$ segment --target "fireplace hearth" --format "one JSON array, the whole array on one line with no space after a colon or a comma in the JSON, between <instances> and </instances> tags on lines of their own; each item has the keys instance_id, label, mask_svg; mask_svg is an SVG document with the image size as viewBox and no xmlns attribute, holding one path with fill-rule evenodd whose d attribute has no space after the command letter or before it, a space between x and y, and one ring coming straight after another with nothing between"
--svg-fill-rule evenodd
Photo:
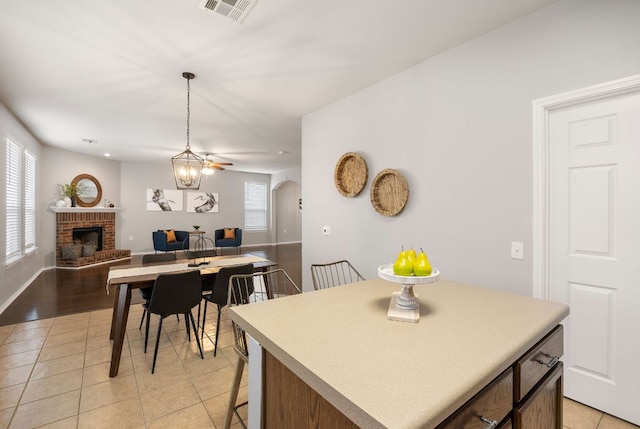
<instances>
[{"instance_id":1,"label":"fireplace hearth","mask_svg":"<svg viewBox=\"0 0 640 429\"><path fill-rule=\"evenodd\" d=\"M131 257L131 251L126 249L115 249L115 230L116 214L113 209L100 210L96 209L72 208L55 208L56 218L56 266L61 267L77 268ZM62 249L77 244L85 244L91 240L98 246L94 254L90 256L79 256L75 258L63 257Z\"/></svg>"}]
</instances>

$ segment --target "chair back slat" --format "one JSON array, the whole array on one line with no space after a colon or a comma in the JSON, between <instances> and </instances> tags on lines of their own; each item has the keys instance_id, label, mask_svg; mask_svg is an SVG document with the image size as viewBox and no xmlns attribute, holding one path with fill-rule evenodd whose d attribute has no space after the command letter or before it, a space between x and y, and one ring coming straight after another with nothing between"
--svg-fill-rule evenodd
<instances>
[{"instance_id":1,"label":"chair back slat","mask_svg":"<svg viewBox=\"0 0 640 429\"><path fill-rule=\"evenodd\" d=\"M202 292L200 272L198 270L188 271L189 272L162 274L158 275L155 281L149 305L148 311L152 313L158 314L164 317L168 315L180 313L186 313L199 304Z\"/></svg>"},{"instance_id":2,"label":"chair back slat","mask_svg":"<svg viewBox=\"0 0 640 429\"><path fill-rule=\"evenodd\" d=\"M230 308L270 299L282 298L287 296L301 293L300 289L283 269L276 269L260 273L232 275L229 279L229 289L228 304ZM248 351L245 331L233 321L232 323L234 338L234 348L246 361L248 358Z\"/></svg>"},{"instance_id":3,"label":"chair back slat","mask_svg":"<svg viewBox=\"0 0 640 429\"><path fill-rule=\"evenodd\" d=\"M209 301L221 305L226 305L228 301L229 291L228 285L230 277L236 275L252 275L254 271L254 267L253 264L243 264L245 265L230 266L221 268L216 275Z\"/></svg>"},{"instance_id":4,"label":"chair back slat","mask_svg":"<svg viewBox=\"0 0 640 429\"><path fill-rule=\"evenodd\" d=\"M314 289L318 290L366 280L347 260L342 260L325 264L312 264L311 267L312 280Z\"/></svg>"}]
</instances>

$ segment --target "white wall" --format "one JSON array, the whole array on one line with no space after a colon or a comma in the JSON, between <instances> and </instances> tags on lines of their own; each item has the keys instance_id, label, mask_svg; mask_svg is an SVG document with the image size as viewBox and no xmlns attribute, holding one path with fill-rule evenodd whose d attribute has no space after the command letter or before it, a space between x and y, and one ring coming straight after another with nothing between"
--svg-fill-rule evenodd
<instances>
[{"instance_id":1,"label":"white wall","mask_svg":"<svg viewBox=\"0 0 640 429\"><path fill-rule=\"evenodd\" d=\"M297 183L301 185L302 184L301 177L302 175L300 167L292 169L283 171L279 173L272 174L272 179L271 181L272 185L272 189L276 188L282 183L286 181L292 181Z\"/></svg>"},{"instance_id":2,"label":"white wall","mask_svg":"<svg viewBox=\"0 0 640 429\"><path fill-rule=\"evenodd\" d=\"M280 243L292 243L301 241L301 234L302 214L299 208L299 200L301 197L301 187L298 183L291 181L287 181L282 183L274 192L273 203L277 210L277 215L274 224L274 230L275 242Z\"/></svg>"},{"instance_id":3,"label":"white wall","mask_svg":"<svg viewBox=\"0 0 640 429\"><path fill-rule=\"evenodd\" d=\"M42 170L43 158L40 144L18 120L0 102L0 140L2 144L0 154L1 173L0 178L0 199L3 207L6 200L6 138L9 138L36 157L36 170L38 175ZM0 265L0 308L3 308L3 303L10 299L38 274L42 266L43 254L42 242L37 238L37 250L10 266ZM0 210L0 243L6 243L6 215L5 210ZM42 214L36 211L36 237L40 237L42 233ZM36 187L36 201L40 200L42 195L41 186L37 182Z\"/></svg>"},{"instance_id":4,"label":"white wall","mask_svg":"<svg viewBox=\"0 0 640 429\"><path fill-rule=\"evenodd\" d=\"M308 265L348 258L369 279L377 276L377 265L393 262L401 247L423 247L444 278L532 295L532 282L532 100L581 87L640 73L640 2L635 0L563 0L453 49L303 118L302 133L302 169L304 212L302 233L304 290L311 289ZM382 217L371 207L369 191L374 175L384 168L396 168L407 178L411 192L405 210L396 217ZM333 183L334 167L342 153L356 150L369 162L369 181L364 191L354 199L340 196ZM510 259L510 242L524 242L524 260ZM331 226L331 236L321 236L322 225Z\"/></svg>"},{"instance_id":5,"label":"white wall","mask_svg":"<svg viewBox=\"0 0 640 429\"><path fill-rule=\"evenodd\" d=\"M93 176L99 181L102 188L102 198L113 202L116 206L120 206L120 162L108 159L85 155L58 149L48 146L42 146L43 159L41 173L41 188L42 232L39 236L42 245L43 261L45 267L55 266L56 260L56 215L49 209L59 197L58 190L58 184L70 183L78 174L89 174ZM119 224L119 220L117 215L115 224Z\"/></svg>"},{"instance_id":6,"label":"white wall","mask_svg":"<svg viewBox=\"0 0 640 429\"><path fill-rule=\"evenodd\" d=\"M193 225L200 225L207 237L213 239L214 230L226 227L244 227L244 182L251 181L265 183L270 190L270 175L228 171L217 172L201 181L199 192L219 193L219 213L187 213L186 203L183 199L184 211L178 212L146 211L146 189L151 188L176 189L175 182L169 159L166 164L143 164L122 162L121 167L122 207L116 242L118 248L132 249L132 253L153 252L152 231L159 229L193 230ZM272 243L271 231L263 232L251 232L243 231L243 245ZM133 241L128 240L133 235Z\"/></svg>"}]
</instances>

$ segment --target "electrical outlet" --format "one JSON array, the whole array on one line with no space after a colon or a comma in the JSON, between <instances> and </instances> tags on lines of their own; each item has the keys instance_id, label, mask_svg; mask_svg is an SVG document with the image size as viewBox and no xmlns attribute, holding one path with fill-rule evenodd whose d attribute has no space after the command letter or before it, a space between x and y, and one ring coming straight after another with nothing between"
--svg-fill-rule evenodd
<instances>
[{"instance_id":1,"label":"electrical outlet","mask_svg":"<svg viewBox=\"0 0 640 429\"><path fill-rule=\"evenodd\" d=\"M134 239L135 238L131 235L130 237L129 235L129 241L133 241Z\"/></svg>"},{"instance_id":2,"label":"electrical outlet","mask_svg":"<svg viewBox=\"0 0 640 429\"><path fill-rule=\"evenodd\" d=\"M524 250L523 243L521 242L512 242L511 245L511 258L516 259L524 259Z\"/></svg>"},{"instance_id":3,"label":"electrical outlet","mask_svg":"<svg viewBox=\"0 0 640 429\"><path fill-rule=\"evenodd\" d=\"M322 235L327 236L331 235L330 234L330 226L323 226L322 231Z\"/></svg>"}]
</instances>

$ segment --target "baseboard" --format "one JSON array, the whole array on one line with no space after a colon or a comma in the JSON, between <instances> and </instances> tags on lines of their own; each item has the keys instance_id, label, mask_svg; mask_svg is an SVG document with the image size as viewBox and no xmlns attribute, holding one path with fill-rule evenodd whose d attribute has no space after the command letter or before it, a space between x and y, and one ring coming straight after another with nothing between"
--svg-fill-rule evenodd
<instances>
[{"instance_id":1,"label":"baseboard","mask_svg":"<svg viewBox=\"0 0 640 429\"><path fill-rule=\"evenodd\" d=\"M24 284L5 301L0 308L0 314L4 312L7 308L10 305L19 297L22 292L28 288L31 284L42 272L51 268L55 268L54 266L49 268L41 268L32 275Z\"/></svg>"}]
</instances>

